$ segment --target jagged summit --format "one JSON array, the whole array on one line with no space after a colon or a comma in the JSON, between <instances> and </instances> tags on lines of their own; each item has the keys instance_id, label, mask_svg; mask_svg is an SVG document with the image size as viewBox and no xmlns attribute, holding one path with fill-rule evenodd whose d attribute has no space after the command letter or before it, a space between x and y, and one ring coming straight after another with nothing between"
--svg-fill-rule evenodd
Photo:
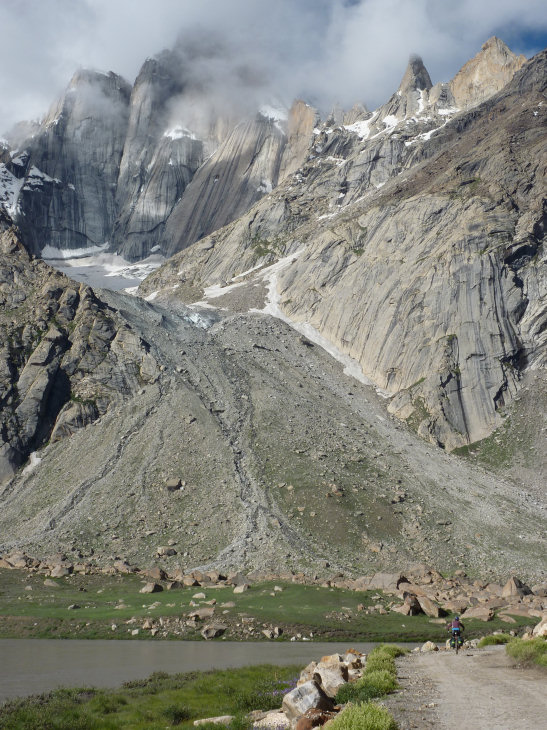
<instances>
[{"instance_id":1,"label":"jagged summit","mask_svg":"<svg viewBox=\"0 0 547 730\"><path fill-rule=\"evenodd\" d=\"M420 56L416 55L411 55L408 65L398 90L399 93L404 94L412 91L421 90L429 90L432 86L431 78Z\"/></svg>"},{"instance_id":2,"label":"jagged summit","mask_svg":"<svg viewBox=\"0 0 547 730\"><path fill-rule=\"evenodd\" d=\"M527 60L523 55L518 56L511 51L503 41L496 37L492 37L483 44L480 52L463 66L450 83L450 88L457 107L462 108L479 103L500 90L509 82Z\"/></svg>"}]
</instances>

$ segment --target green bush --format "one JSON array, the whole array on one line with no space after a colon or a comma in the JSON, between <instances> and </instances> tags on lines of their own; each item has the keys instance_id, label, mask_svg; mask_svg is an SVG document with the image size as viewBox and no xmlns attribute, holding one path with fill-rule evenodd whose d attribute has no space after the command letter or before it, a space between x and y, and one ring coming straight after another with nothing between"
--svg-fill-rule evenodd
<instances>
[{"instance_id":1,"label":"green bush","mask_svg":"<svg viewBox=\"0 0 547 730\"><path fill-rule=\"evenodd\" d=\"M167 718L171 725L177 725L192 718L192 711L186 706L171 704L162 709L162 715Z\"/></svg>"},{"instance_id":2,"label":"green bush","mask_svg":"<svg viewBox=\"0 0 547 730\"><path fill-rule=\"evenodd\" d=\"M506 634L493 634L484 637L480 640L477 646L480 648L491 645L501 645L506 644L510 641L512 637Z\"/></svg>"},{"instance_id":3,"label":"green bush","mask_svg":"<svg viewBox=\"0 0 547 730\"><path fill-rule=\"evenodd\" d=\"M383 670L396 675L396 668L394 660L389 654L385 654L381 652L376 653L371 653L367 659L364 672L367 674L373 671Z\"/></svg>"},{"instance_id":4,"label":"green bush","mask_svg":"<svg viewBox=\"0 0 547 730\"><path fill-rule=\"evenodd\" d=\"M376 651L386 654L390 656L394 659L398 657L402 656L408 653L408 649L405 649L397 645L393 644L384 644L378 647Z\"/></svg>"},{"instance_id":5,"label":"green bush","mask_svg":"<svg viewBox=\"0 0 547 730\"><path fill-rule=\"evenodd\" d=\"M547 666L547 641L543 638L539 637L531 640L513 639L506 645L506 653L521 664L530 665L534 664L541 666Z\"/></svg>"},{"instance_id":6,"label":"green bush","mask_svg":"<svg viewBox=\"0 0 547 730\"><path fill-rule=\"evenodd\" d=\"M349 705L336 717L329 724L330 730L398 730L398 726L393 718L386 709L372 702L368 702L363 704Z\"/></svg>"}]
</instances>

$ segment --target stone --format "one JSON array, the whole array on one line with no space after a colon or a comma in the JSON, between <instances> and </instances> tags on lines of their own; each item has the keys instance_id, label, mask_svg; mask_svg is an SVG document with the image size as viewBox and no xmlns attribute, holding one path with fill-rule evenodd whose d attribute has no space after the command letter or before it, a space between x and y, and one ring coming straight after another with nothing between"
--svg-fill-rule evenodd
<instances>
[{"instance_id":1,"label":"stone","mask_svg":"<svg viewBox=\"0 0 547 730\"><path fill-rule=\"evenodd\" d=\"M71 574L72 568L68 566L62 565L58 565L51 569L50 574L51 577L59 578L60 577L65 577Z\"/></svg>"},{"instance_id":2,"label":"stone","mask_svg":"<svg viewBox=\"0 0 547 730\"><path fill-rule=\"evenodd\" d=\"M155 593L163 591L163 586L157 583L152 582L148 582L140 589L139 593L148 594Z\"/></svg>"},{"instance_id":3,"label":"stone","mask_svg":"<svg viewBox=\"0 0 547 730\"><path fill-rule=\"evenodd\" d=\"M295 730L311 730L316 727L320 727L324 725L330 720L331 720L338 714L334 711L330 712L324 710L310 709L304 715L298 719L295 726Z\"/></svg>"},{"instance_id":4,"label":"stone","mask_svg":"<svg viewBox=\"0 0 547 730\"><path fill-rule=\"evenodd\" d=\"M401 583L409 583L402 573L375 573L370 579L367 590L380 590L393 593L397 591Z\"/></svg>"},{"instance_id":5,"label":"stone","mask_svg":"<svg viewBox=\"0 0 547 730\"><path fill-rule=\"evenodd\" d=\"M179 490L182 486L182 482L180 478L174 478L170 479L165 480L165 486L168 492L173 492Z\"/></svg>"},{"instance_id":6,"label":"stone","mask_svg":"<svg viewBox=\"0 0 547 730\"><path fill-rule=\"evenodd\" d=\"M201 719L193 721L193 725L197 727L201 725L204 725L209 723L214 724L229 726L234 719L234 717L230 715L225 715L223 716L219 716L208 718Z\"/></svg>"},{"instance_id":7,"label":"stone","mask_svg":"<svg viewBox=\"0 0 547 730\"><path fill-rule=\"evenodd\" d=\"M421 646L420 651L423 652L439 651L438 647L435 643L431 641L427 641Z\"/></svg>"},{"instance_id":8,"label":"stone","mask_svg":"<svg viewBox=\"0 0 547 730\"><path fill-rule=\"evenodd\" d=\"M224 634L227 629L227 625L216 623L218 624L209 624L203 627L201 631L201 635L204 639L209 640L216 638Z\"/></svg>"},{"instance_id":9,"label":"stone","mask_svg":"<svg viewBox=\"0 0 547 730\"><path fill-rule=\"evenodd\" d=\"M478 619L487 622L493 619L494 615L493 610L487 607L483 606L478 606L466 610L465 615L465 619L472 618Z\"/></svg>"},{"instance_id":10,"label":"stone","mask_svg":"<svg viewBox=\"0 0 547 730\"><path fill-rule=\"evenodd\" d=\"M169 557L173 556L177 554L177 552L173 547L169 546L160 546L156 548L156 554L161 557Z\"/></svg>"},{"instance_id":11,"label":"stone","mask_svg":"<svg viewBox=\"0 0 547 730\"><path fill-rule=\"evenodd\" d=\"M47 578L46 578L43 583L45 587L54 588L56 589L59 588L59 584L56 582Z\"/></svg>"},{"instance_id":12,"label":"stone","mask_svg":"<svg viewBox=\"0 0 547 730\"><path fill-rule=\"evenodd\" d=\"M282 705L283 710L288 718L291 722L297 720L310 709L315 709L331 711L334 709L334 704L331 698L329 698L315 681L311 680L297 687L284 695Z\"/></svg>"},{"instance_id":13,"label":"stone","mask_svg":"<svg viewBox=\"0 0 547 730\"><path fill-rule=\"evenodd\" d=\"M535 637L547 637L547 613L536 626L532 629L532 635Z\"/></svg>"},{"instance_id":14,"label":"stone","mask_svg":"<svg viewBox=\"0 0 547 730\"><path fill-rule=\"evenodd\" d=\"M418 596L417 599L420 606L423 612L428 616L432 618L438 618L445 614L443 610L436 604L428 598L424 596Z\"/></svg>"},{"instance_id":15,"label":"stone","mask_svg":"<svg viewBox=\"0 0 547 730\"><path fill-rule=\"evenodd\" d=\"M521 597L532 593L531 589L525 584L521 580L514 576L512 576L503 587L501 595L502 598L508 598Z\"/></svg>"},{"instance_id":16,"label":"stone","mask_svg":"<svg viewBox=\"0 0 547 730\"><path fill-rule=\"evenodd\" d=\"M287 730L291 727L290 722L284 712L277 710L265 713L261 713L264 715L259 719L253 719L253 728L260 728L264 730Z\"/></svg>"},{"instance_id":17,"label":"stone","mask_svg":"<svg viewBox=\"0 0 547 730\"><path fill-rule=\"evenodd\" d=\"M233 589L233 593L236 594L240 594L249 590L250 586L249 584L245 583L238 585Z\"/></svg>"},{"instance_id":18,"label":"stone","mask_svg":"<svg viewBox=\"0 0 547 730\"><path fill-rule=\"evenodd\" d=\"M321 687L327 696L334 699L340 687L348 682L348 667L344 664L340 663L336 665L332 664L324 664L321 661L317 666L313 678Z\"/></svg>"},{"instance_id":19,"label":"stone","mask_svg":"<svg viewBox=\"0 0 547 730\"><path fill-rule=\"evenodd\" d=\"M203 607L198 609L187 614L189 618L195 618L199 620L203 620L209 618L213 616L215 612L215 607Z\"/></svg>"}]
</instances>

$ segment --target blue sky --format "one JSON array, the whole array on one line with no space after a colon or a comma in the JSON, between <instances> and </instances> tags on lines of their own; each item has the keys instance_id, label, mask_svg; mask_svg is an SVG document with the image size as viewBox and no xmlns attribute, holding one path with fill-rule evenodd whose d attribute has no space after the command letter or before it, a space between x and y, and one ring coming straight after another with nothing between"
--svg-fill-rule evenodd
<instances>
[{"instance_id":1,"label":"blue sky","mask_svg":"<svg viewBox=\"0 0 547 730\"><path fill-rule=\"evenodd\" d=\"M227 53L218 76L225 92L241 95L247 92L231 83L241 65L254 69L264 82L262 88L252 93L290 103L294 97L304 97L326 108L335 103L348 107L359 101L372 108L384 102L397 87L411 54L421 55L434 82L449 80L489 37L496 34L516 52L530 56L547 45L547 0L59 0L0 0L0 25L2 32L0 55L0 132L19 119L39 118L67 84L73 72L81 66L118 72L132 82L145 58L171 46L181 31L186 38L199 37L210 43L225 44Z\"/></svg>"}]
</instances>

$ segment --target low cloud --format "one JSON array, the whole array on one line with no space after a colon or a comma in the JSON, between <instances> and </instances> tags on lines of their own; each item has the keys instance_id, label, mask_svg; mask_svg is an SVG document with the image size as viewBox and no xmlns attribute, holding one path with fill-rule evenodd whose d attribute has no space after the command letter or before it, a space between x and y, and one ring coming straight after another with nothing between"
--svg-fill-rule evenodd
<instances>
[{"instance_id":1,"label":"low cloud","mask_svg":"<svg viewBox=\"0 0 547 730\"><path fill-rule=\"evenodd\" d=\"M491 35L499 35L514 51L530 55L542 48L547 37L547 8L543 0L452 0L322 0L195 0L47 0L1 0L0 13L2 40L0 47L0 130L4 130L17 120L41 117L79 66L118 72L132 83L146 57L179 43L184 59L184 75L194 83L208 84L222 104L238 109L275 98L288 104L296 97L304 97L326 110L336 102L346 107L362 101L371 109L386 100L398 85L411 53L421 54L434 82L451 78Z\"/></svg>"}]
</instances>

